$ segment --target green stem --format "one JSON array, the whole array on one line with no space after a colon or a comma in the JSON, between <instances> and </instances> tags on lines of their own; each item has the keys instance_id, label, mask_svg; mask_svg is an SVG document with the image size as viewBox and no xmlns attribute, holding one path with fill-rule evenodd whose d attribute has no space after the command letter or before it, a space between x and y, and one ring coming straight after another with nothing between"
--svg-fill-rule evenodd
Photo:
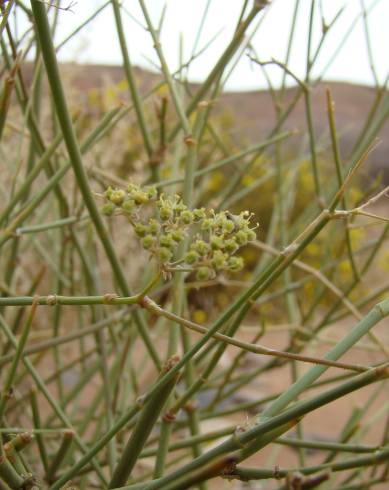
<instances>
[{"instance_id":1,"label":"green stem","mask_svg":"<svg viewBox=\"0 0 389 490\"><path fill-rule=\"evenodd\" d=\"M36 384L60 419L70 430L74 430L74 428L66 415L60 407L54 397L51 395L42 379L30 360L26 358L23 358L24 365L34 380ZM0 325L5 335L15 349L18 347L18 342L1 315L0 317ZM76 433L75 435L75 440L78 446L83 452L87 452L87 446ZM100 466L97 462L93 460L92 463L102 481L105 482L105 478Z\"/></svg>"},{"instance_id":2,"label":"green stem","mask_svg":"<svg viewBox=\"0 0 389 490\"><path fill-rule=\"evenodd\" d=\"M150 135L150 132L147 125L141 98L138 91L136 84L132 66L127 46L121 17L120 6L118 0L111 0L115 19L116 29L122 54L124 69L131 95L139 126L143 139L144 147L150 160L153 154L153 147Z\"/></svg>"},{"instance_id":3,"label":"green stem","mask_svg":"<svg viewBox=\"0 0 389 490\"><path fill-rule=\"evenodd\" d=\"M96 296L82 296L76 297L69 296L53 295L30 297L10 297L0 298L0 306L23 306L35 304L48 306L63 305L129 305L138 304L141 295L137 295L126 297L120 297L115 294L109 293L108 294Z\"/></svg>"},{"instance_id":4,"label":"green stem","mask_svg":"<svg viewBox=\"0 0 389 490\"><path fill-rule=\"evenodd\" d=\"M376 452L375 455L359 457L344 461L300 468L293 468L287 469L277 468L277 477L284 478L288 474L296 472L302 473L304 475L310 475L318 472L327 470L333 472L345 471L345 470L369 466L385 463L389 458L389 449ZM275 478L274 470L262 470L236 467L230 474L226 476L229 479L240 479L244 481L263 479Z\"/></svg>"},{"instance_id":5,"label":"green stem","mask_svg":"<svg viewBox=\"0 0 389 490\"><path fill-rule=\"evenodd\" d=\"M66 431L63 435L61 444L50 465L47 474L47 478L48 482L53 481L57 472L64 461L67 455L74 438L74 433L71 431Z\"/></svg>"},{"instance_id":6,"label":"green stem","mask_svg":"<svg viewBox=\"0 0 389 490\"><path fill-rule=\"evenodd\" d=\"M30 396L31 407L34 426L33 434L34 433L38 447L40 458L47 478L47 474L49 466L48 458L45 444L42 435L40 431L42 431L40 414L38 406L36 391L31 389Z\"/></svg>"},{"instance_id":7,"label":"green stem","mask_svg":"<svg viewBox=\"0 0 389 490\"><path fill-rule=\"evenodd\" d=\"M329 360L337 360L354 345L376 325L380 321L385 317L389 315L389 299L376 305L335 347L328 352L325 358ZM271 417L277 414L282 410L310 385L321 376L322 373L326 371L326 366L315 366L300 378L262 413L262 417Z\"/></svg>"},{"instance_id":8,"label":"green stem","mask_svg":"<svg viewBox=\"0 0 389 490\"><path fill-rule=\"evenodd\" d=\"M167 400L176 384L179 376L175 375L161 390L156 391L146 404L144 408L141 412L136 426L118 462L108 488L114 488L126 483L151 432L165 405ZM163 372L169 371L177 362L177 358L173 357L167 361Z\"/></svg>"},{"instance_id":9,"label":"green stem","mask_svg":"<svg viewBox=\"0 0 389 490\"><path fill-rule=\"evenodd\" d=\"M58 67L57 60L48 22L45 5L37 0L31 0L31 5L35 20L37 33L42 50L43 57L57 115L76 179L85 203L110 263L116 279L123 293L127 296L131 295L126 278L119 261L108 233L93 197L83 164L81 155L69 114L66 102ZM149 336L145 319L139 313L135 311L134 319L145 344L156 366L160 365L159 356Z\"/></svg>"},{"instance_id":10,"label":"green stem","mask_svg":"<svg viewBox=\"0 0 389 490\"><path fill-rule=\"evenodd\" d=\"M202 84L197 93L192 98L186 112L188 116L196 109L199 102L203 99L214 82L220 78L225 68L238 49L244 38L245 33L259 12L265 8L268 2L255 2L251 10L247 16L240 24L234 34L232 39L219 59L206 79ZM172 141L181 127L181 122L172 130L169 140Z\"/></svg>"},{"instance_id":11,"label":"green stem","mask_svg":"<svg viewBox=\"0 0 389 490\"><path fill-rule=\"evenodd\" d=\"M7 377L4 384L3 391L1 395L0 402L0 421L2 421L5 407L6 403L10 396L13 391L13 385L20 359L22 358L23 351L27 342L28 336L29 335L36 310L36 303L34 302L32 306L31 311L21 335L20 339L17 345L16 351Z\"/></svg>"},{"instance_id":12,"label":"green stem","mask_svg":"<svg viewBox=\"0 0 389 490\"><path fill-rule=\"evenodd\" d=\"M240 449L248 443L263 437L271 431L278 428L282 425L297 419L316 409L365 386L388 376L387 368L378 368L354 377L353 379L337 387L298 404L282 413L264 421L252 428L248 428L238 432L221 444L214 448L172 473L162 478L156 480L144 486L144 490L156 490L162 488L169 483L202 467L221 455L230 453L236 450Z\"/></svg>"}]
</instances>

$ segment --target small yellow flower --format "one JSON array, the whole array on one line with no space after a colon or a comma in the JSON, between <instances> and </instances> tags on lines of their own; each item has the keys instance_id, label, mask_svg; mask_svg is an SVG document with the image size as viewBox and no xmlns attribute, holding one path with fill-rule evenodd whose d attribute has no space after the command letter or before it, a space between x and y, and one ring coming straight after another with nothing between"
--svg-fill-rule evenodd
<instances>
[{"instance_id":1,"label":"small yellow flower","mask_svg":"<svg viewBox=\"0 0 389 490\"><path fill-rule=\"evenodd\" d=\"M196 309L193 313L193 321L197 323L201 324L205 323L207 319L207 315L205 311L201 309Z\"/></svg>"},{"instance_id":2,"label":"small yellow flower","mask_svg":"<svg viewBox=\"0 0 389 490\"><path fill-rule=\"evenodd\" d=\"M349 261L350 260L344 260L339 264L338 268L342 275L348 275L351 271L351 265Z\"/></svg>"},{"instance_id":3,"label":"small yellow flower","mask_svg":"<svg viewBox=\"0 0 389 490\"><path fill-rule=\"evenodd\" d=\"M246 174L247 175L244 175L241 182L244 187L250 187L255 181L254 177Z\"/></svg>"},{"instance_id":4,"label":"small yellow flower","mask_svg":"<svg viewBox=\"0 0 389 490\"><path fill-rule=\"evenodd\" d=\"M320 255L320 248L319 244L315 243L311 243L306 247L306 251L312 256L316 256Z\"/></svg>"},{"instance_id":5,"label":"small yellow flower","mask_svg":"<svg viewBox=\"0 0 389 490\"><path fill-rule=\"evenodd\" d=\"M221 188L224 181L224 176L222 172L218 171L217 171L212 174L212 176L208 181L207 186L208 190L213 192L217 191Z\"/></svg>"},{"instance_id":6,"label":"small yellow flower","mask_svg":"<svg viewBox=\"0 0 389 490\"><path fill-rule=\"evenodd\" d=\"M356 250L360 248L366 235L366 230L365 230L361 228L355 228L351 229L350 234L352 248Z\"/></svg>"},{"instance_id":7,"label":"small yellow flower","mask_svg":"<svg viewBox=\"0 0 389 490\"><path fill-rule=\"evenodd\" d=\"M381 254L379 258L379 266L381 270L385 271L389 271L389 250L387 250Z\"/></svg>"}]
</instances>

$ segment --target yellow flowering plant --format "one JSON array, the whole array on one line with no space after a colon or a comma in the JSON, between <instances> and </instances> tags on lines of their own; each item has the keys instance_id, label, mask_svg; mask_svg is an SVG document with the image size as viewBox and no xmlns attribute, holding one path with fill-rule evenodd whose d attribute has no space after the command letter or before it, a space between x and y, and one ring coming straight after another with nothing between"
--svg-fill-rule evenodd
<instances>
[{"instance_id":1,"label":"yellow flowering plant","mask_svg":"<svg viewBox=\"0 0 389 490\"><path fill-rule=\"evenodd\" d=\"M0 490L118 489L141 490L238 489L256 480L261 488L332 488L346 490L388 485L388 341L383 319L389 316L387 243L389 231L386 202L389 188L356 179L389 115L388 97L378 71L373 73L378 95L363 106L364 89L330 84L327 93L328 134L321 138L318 130L323 127L320 62L328 34L344 9L329 20L325 4L331 1L296 2L294 15L284 15L291 21L285 60L260 60L255 53L256 32L278 17L266 14L267 0L240 1L241 11L229 19L227 6L220 17L233 23L233 30L223 32L222 53L202 82L190 84L191 65L213 42L201 47L203 28L213 4L208 1L188 60L186 39L177 71L170 72L162 26L167 10L154 25L153 1L139 0L135 20L131 1L83 2L92 15L62 42L57 42L58 15L65 23L77 2L1 1L0 135L2 166L0 225ZM57 55L62 46L108 10L116 30L124 68L80 66L70 85L68 66L59 66ZM225 85L243 53L248 53L254 69L269 82L269 91L224 95ZM131 53L139 47L125 39L134 21L148 33L161 73L147 73L132 66ZM347 154L339 143L348 123L335 112L333 101L357 90L358 130L346 136L355 146ZM369 43L368 2L359 2L370 61L375 43ZM293 73L294 48L306 54L305 72ZM304 50L293 41L304 22L308 33ZM310 16L297 13L303 3L310 3ZM277 83L267 65L284 74ZM298 449L290 467L292 448ZM309 449L317 450L312 461Z\"/></svg>"},{"instance_id":2,"label":"yellow flowering plant","mask_svg":"<svg viewBox=\"0 0 389 490\"><path fill-rule=\"evenodd\" d=\"M163 193L159 195L155 187L144 187L131 183L126 190L109 187L104 194L105 203L101 209L102 213L107 216L118 214L124 215L128 220L143 247L156 261L162 272L167 273L176 271L195 272L197 280L202 281L214 278L219 271L240 271L244 265L244 259L236 254L241 248L256 239L256 229L258 225L252 226L251 222L252 216L248 211L242 211L237 215L233 215L227 211L217 212L203 208L189 209L182 201L180 195ZM177 257L177 249L187 238L190 242L183 257Z\"/></svg>"}]
</instances>

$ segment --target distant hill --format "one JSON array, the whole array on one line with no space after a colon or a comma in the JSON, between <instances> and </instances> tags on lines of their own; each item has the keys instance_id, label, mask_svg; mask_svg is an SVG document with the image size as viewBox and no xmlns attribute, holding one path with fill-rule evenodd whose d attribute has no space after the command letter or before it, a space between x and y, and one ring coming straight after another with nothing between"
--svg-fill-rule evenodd
<instances>
[{"instance_id":1,"label":"distant hill","mask_svg":"<svg viewBox=\"0 0 389 490\"><path fill-rule=\"evenodd\" d=\"M343 159L347 160L350 152L355 144L375 98L375 88L345 83L323 82L312 90L315 132L318 138L328 133L327 111L325 90L329 86L335 103L335 110L337 127L341 134L341 150ZM239 131L232 136L237 137L244 136L253 142L263 139L273 127L275 122L275 115L269 91L263 90L245 92L228 92L223 94L215 104L215 110L228 110L239 123L234 125ZM119 66L66 64L61 67L66 77L76 89L86 92L94 88L101 88L111 83L118 83L124 79L123 69ZM371 175L375 175L379 172L384 173L384 180L389 183L389 118L380 131L379 136L380 143L370 157L366 165ZM297 129L305 136L306 128L305 106L301 98L284 126L285 129ZM136 67L136 76L142 93L154 86L160 79L159 75ZM296 88L287 89L286 101L291 100L296 92ZM196 92L197 84L190 84L191 89Z\"/></svg>"}]
</instances>

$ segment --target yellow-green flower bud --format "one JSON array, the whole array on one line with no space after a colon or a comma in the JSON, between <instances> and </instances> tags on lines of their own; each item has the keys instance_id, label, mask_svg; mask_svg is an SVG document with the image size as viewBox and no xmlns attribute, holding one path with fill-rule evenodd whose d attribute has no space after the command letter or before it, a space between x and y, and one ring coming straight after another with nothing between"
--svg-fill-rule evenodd
<instances>
[{"instance_id":1,"label":"yellow-green flower bud","mask_svg":"<svg viewBox=\"0 0 389 490\"><path fill-rule=\"evenodd\" d=\"M166 206L164 206L160 208L159 213L160 217L162 221L166 221L173 217L173 210L170 208Z\"/></svg>"},{"instance_id":2,"label":"yellow-green flower bud","mask_svg":"<svg viewBox=\"0 0 389 490\"><path fill-rule=\"evenodd\" d=\"M156 188L157 187L148 187L146 190L147 194L150 200L151 199L156 199L158 196L158 192Z\"/></svg>"},{"instance_id":3,"label":"yellow-green flower bud","mask_svg":"<svg viewBox=\"0 0 389 490\"><path fill-rule=\"evenodd\" d=\"M193 218L195 222L198 222L204 219L205 219L206 215L205 210L204 208L198 208L193 210Z\"/></svg>"},{"instance_id":4,"label":"yellow-green flower bud","mask_svg":"<svg viewBox=\"0 0 389 490\"><path fill-rule=\"evenodd\" d=\"M164 263L164 262L168 262L172 257L172 253L168 248L164 247L159 247L156 252L157 252L157 256L160 261Z\"/></svg>"},{"instance_id":5,"label":"yellow-green flower bud","mask_svg":"<svg viewBox=\"0 0 389 490\"><path fill-rule=\"evenodd\" d=\"M195 263L198 262L198 261L200 257L198 253L196 251L192 250L188 252L185 257L185 262L190 265Z\"/></svg>"},{"instance_id":6,"label":"yellow-green flower bud","mask_svg":"<svg viewBox=\"0 0 389 490\"><path fill-rule=\"evenodd\" d=\"M109 198L111 202L118 206L120 206L123 202L126 196L126 194L124 190L118 189L119 190L114 190L110 193L110 197Z\"/></svg>"},{"instance_id":7,"label":"yellow-green flower bud","mask_svg":"<svg viewBox=\"0 0 389 490\"><path fill-rule=\"evenodd\" d=\"M133 212L135 207L135 203L133 199L127 199L123 202L122 207L122 208L125 212L129 213Z\"/></svg>"},{"instance_id":8,"label":"yellow-green flower bud","mask_svg":"<svg viewBox=\"0 0 389 490\"><path fill-rule=\"evenodd\" d=\"M104 193L104 197L108 199L110 199L111 193L112 195L113 190L111 186L110 185Z\"/></svg>"},{"instance_id":9,"label":"yellow-green flower bud","mask_svg":"<svg viewBox=\"0 0 389 490\"><path fill-rule=\"evenodd\" d=\"M149 222L149 231L154 235L155 235L159 232L161 227L157 220L154 219L150 219Z\"/></svg>"},{"instance_id":10,"label":"yellow-green flower bud","mask_svg":"<svg viewBox=\"0 0 389 490\"><path fill-rule=\"evenodd\" d=\"M227 257L224 253L219 250L216 250L214 254L211 261L212 265L215 269L220 270L226 267L227 267Z\"/></svg>"},{"instance_id":11,"label":"yellow-green flower bud","mask_svg":"<svg viewBox=\"0 0 389 490\"><path fill-rule=\"evenodd\" d=\"M238 271L242 269L244 265L244 262L242 258L240 257L231 257L228 262L228 268L232 271Z\"/></svg>"},{"instance_id":12,"label":"yellow-green flower bud","mask_svg":"<svg viewBox=\"0 0 389 490\"><path fill-rule=\"evenodd\" d=\"M210 279L212 276L212 271L209 267L203 266L198 269L196 273L196 279L200 281L204 281Z\"/></svg>"},{"instance_id":13,"label":"yellow-green flower bud","mask_svg":"<svg viewBox=\"0 0 389 490\"><path fill-rule=\"evenodd\" d=\"M213 220L208 218L209 219L204 219L201 225L201 229L205 231L211 230L214 225L214 221Z\"/></svg>"},{"instance_id":14,"label":"yellow-green flower bud","mask_svg":"<svg viewBox=\"0 0 389 490\"><path fill-rule=\"evenodd\" d=\"M212 236L210 240L211 245L212 249L216 250L225 248L224 247L224 240L219 236Z\"/></svg>"},{"instance_id":15,"label":"yellow-green flower bud","mask_svg":"<svg viewBox=\"0 0 389 490\"><path fill-rule=\"evenodd\" d=\"M210 248L209 244L202 240L197 240L196 242L192 244L191 248L203 256L207 254L209 252Z\"/></svg>"},{"instance_id":16,"label":"yellow-green flower bud","mask_svg":"<svg viewBox=\"0 0 389 490\"><path fill-rule=\"evenodd\" d=\"M145 204L149 202L149 198L147 193L142 191L137 191L132 193L132 197L137 205L140 205Z\"/></svg>"},{"instance_id":17,"label":"yellow-green flower bud","mask_svg":"<svg viewBox=\"0 0 389 490\"><path fill-rule=\"evenodd\" d=\"M235 253L238 250L239 246L235 240L233 239L229 239L225 241L225 250L231 254Z\"/></svg>"},{"instance_id":18,"label":"yellow-green flower bud","mask_svg":"<svg viewBox=\"0 0 389 490\"><path fill-rule=\"evenodd\" d=\"M224 225L228 220L227 216L226 216L225 212L221 212L217 214L216 213L214 220L216 225L220 227L223 227Z\"/></svg>"},{"instance_id":19,"label":"yellow-green flower bud","mask_svg":"<svg viewBox=\"0 0 389 490\"><path fill-rule=\"evenodd\" d=\"M254 230L250 229L248 230L247 231L247 237L248 241L253 241L257 239L256 234Z\"/></svg>"},{"instance_id":20,"label":"yellow-green flower bud","mask_svg":"<svg viewBox=\"0 0 389 490\"><path fill-rule=\"evenodd\" d=\"M146 235L142 240L142 246L147 250L149 250L155 244L156 240L153 236L149 235Z\"/></svg>"},{"instance_id":21,"label":"yellow-green flower bud","mask_svg":"<svg viewBox=\"0 0 389 490\"><path fill-rule=\"evenodd\" d=\"M242 230L241 230L237 232L235 236L237 242L242 246L242 245L246 245L248 241L248 237L246 232Z\"/></svg>"},{"instance_id":22,"label":"yellow-green flower bud","mask_svg":"<svg viewBox=\"0 0 389 490\"><path fill-rule=\"evenodd\" d=\"M182 241L183 240L185 235L184 234L181 230L176 230L172 231L171 235L174 241L178 243Z\"/></svg>"},{"instance_id":23,"label":"yellow-green flower bud","mask_svg":"<svg viewBox=\"0 0 389 490\"><path fill-rule=\"evenodd\" d=\"M159 241L161 246L166 247L170 249L176 245L176 243L173 239L171 234L165 234L167 235L162 235L159 237Z\"/></svg>"},{"instance_id":24,"label":"yellow-green flower bud","mask_svg":"<svg viewBox=\"0 0 389 490\"><path fill-rule=\"evenodd\" d=\"M183 210L180 216L180 220L185 224L188 225L192 223L193 221L193 216L192 212L188 210Z\"/></svg>"},{"instance_id":25,"label":"yellow-green flower bud","mask_svg":"<svg viewBox=\"0 0 389 490\"><path fill-rule=\"evenodd\" d=\"M234 231L235 227L235 225L233 221L229 219L227 219L223 222L222 227L224 232L227 233L231 233Z\"/></svg>"},{"instance_id":26,"label":"yellow-green flower bud","mask_svg":"<svg viewBox=\"0 0 389 490\"><path fill-rule=\"evenodd\" d=\"M187 206L182 203L182 201L178 201L175 205L174 207L177 214L180 215L187 210ZM177 197L178 199L178 196Z\"/></svg>"},{"instance_id":27,"label":"yellow-green flower bud","mask_svg":"<svg viewBox=\"0 0 389 490\"><path fill-rule=\"evenodd\" d=\"M136 233L138 237L144 237L149 230L148 231L148 227L143 224L139 223L137 223L134 228Z\"/></svg>"},{"instance_id":28,"label":"yellow-green flower bud","mask_svg":"<svg viewBox=\"0 0 389 490\"><path fill-rule=\"evenodd\" d=\"M116 206L111 202L107 202L102 206L101 211L105 216L111 216L115 210L116 208Z\"/></svg>"}]
</instances>

